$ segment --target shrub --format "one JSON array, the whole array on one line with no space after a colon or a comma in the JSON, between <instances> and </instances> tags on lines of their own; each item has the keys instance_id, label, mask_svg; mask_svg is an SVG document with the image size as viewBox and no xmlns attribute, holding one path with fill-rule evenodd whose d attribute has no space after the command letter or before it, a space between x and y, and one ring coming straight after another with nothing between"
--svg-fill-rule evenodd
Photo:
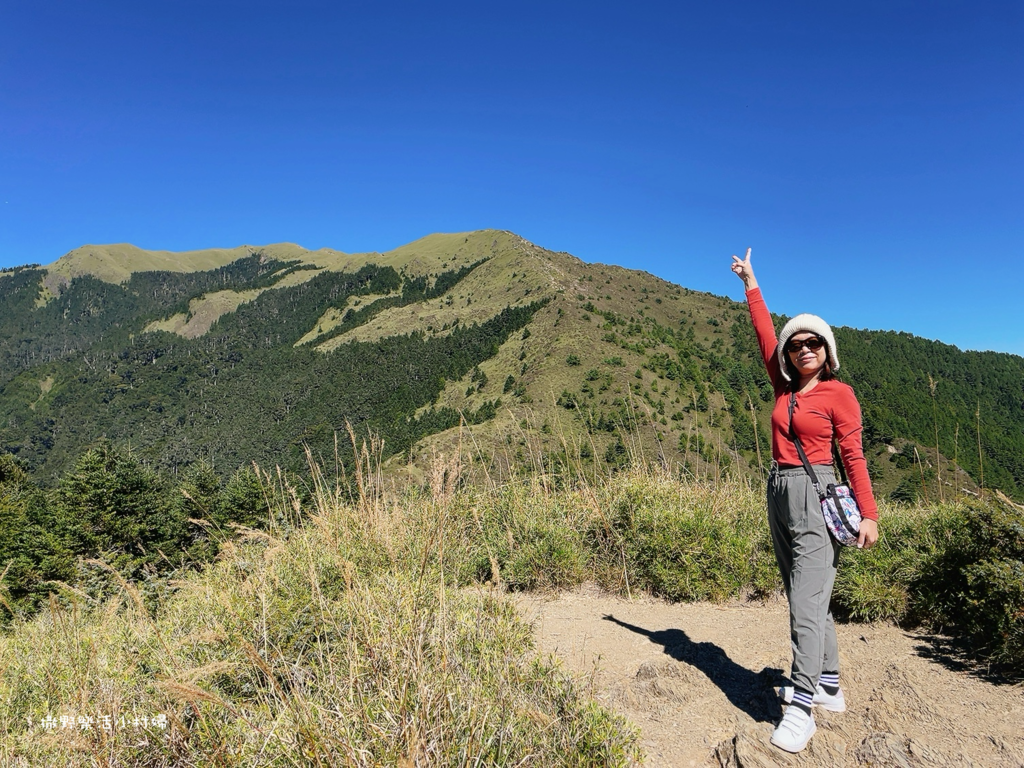
<instances>
[{"instance_id":1,"label":"shrub","mask_svg":"<svg viewBox=\"0 0 1024 768\"><path fill-rule=\"evenodd\" d=\"M879 540L873 548L866 550L843 550L833 595L833 611L837 616L864 621L888 620L899 621L905 617L911 597L910 584L916 576L924 555L921 546L929 511L920 506L895 505L882 508L879 523Z\"/></svg>"},{"instance_id":2,"label":"shrub","mask_svg":"<svg viewBox=\"0 0 1024 768\"><path fill-rule=\"evenodd\" d=\"M674 482L651 483L635 476L623 484L613 502L610 524L593 526L590 531L595 547L604 552L604 585L622 590L627 580L633 589L644 590L671 600L720 600L751 594L765 595L777 589L779 584L770 545L757 498L738 484L730 483L723 487L693 485L683 486Z\"/></svg>"},{"instance_id":3,"label":"shrub","mask_svg":"<svg viewBox=\"0 0 1024 768\"><path fill-rule=\"evenodd\" d=\"M943 506L928 522L927 531L931 545L911 586L914 595L911 617L930 626L956 632L969 642L974 649L998 664L1018 674L1024 673L1024 523L1020 508L1005 500Z\"/></svg>"},{"instance_id":4,"label":"shrub","mask_svg":"<svg viewBox=\"0 0 1024 768\"><path fill-rule=\"evenodd\" d=\"M833 607L837 615L857 620L895 620L955 635L970 647L972 655L1012 675L1024 675L1024 528L1020 508L1004 499L988 498L982 501L960 502L934 507L898 504L882 508L879 543L869 551L844 551L833 597Z\"/></svg>"},{"instance_id":5,"label":"shrub","mask_svg":"<svg viewBox=\"0 0 1024 768\"><path fill-rule=\"evenodd\" d=\"M79 457L71 472L63 476L54 494L52 534L59 546L74 555L89 558L105 557L125 576L138 577L146 565L158 565L165 560L160 553L174 552L182 538L186 524L179 511L167 502L168 496L161 480L155 473L141 465L132 455L103 443Z\"/></svg>"}]
</instances>

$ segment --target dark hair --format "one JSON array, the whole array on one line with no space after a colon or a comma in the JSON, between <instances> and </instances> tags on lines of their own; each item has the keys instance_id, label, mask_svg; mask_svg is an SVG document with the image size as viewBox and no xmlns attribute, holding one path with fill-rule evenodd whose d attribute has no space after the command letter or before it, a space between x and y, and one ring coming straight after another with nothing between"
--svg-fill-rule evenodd
<instances>
[{"instance_id":1,"label":"dark hair","mask_svg":"<svg viewBox=\"0 0 1024 768\"><path fill-rule=\"evenodd\" d=\"M824 347L826 353L823 367L819 375L819 381L825 381L838 379L838 374L832 369L831 360L831 354L828 342L823 339ZM786 372L790 380L790 387L794 392L799 385L799 374L788 353L784 346L782 357Z\"/></svg>"}]
</instances>

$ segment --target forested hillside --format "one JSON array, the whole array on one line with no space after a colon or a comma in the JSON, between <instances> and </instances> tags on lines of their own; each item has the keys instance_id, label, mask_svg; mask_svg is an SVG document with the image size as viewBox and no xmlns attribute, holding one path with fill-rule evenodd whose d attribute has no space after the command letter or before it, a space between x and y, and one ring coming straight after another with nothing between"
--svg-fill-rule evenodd
<instances>
[{"instance_id":1,"label":"forested hillside","mask_svg":"<svg viewBox=\"0 0 1024 768\"><path fill-rule=\"evenodd\" d=\"M573 462L612 472L638 452L694 475L760 474L771 460L768 421L772 398L744 305L667 283L645 273L582 261L537 247L510 233L490 231L428 237L388 253L356 256L284 246L191 254L192 262L223 265L195 272L143 271L149 263L168 264L174 257L124 246L79 248L49 268L25 267L0 274L0 446L36 481L50 486L102 437L156 469L173 474L202 460L225 478L250 461L301 471L305 445L333 461L336 435L348 428L383 439L390 470L411 479L423 477L423 456L457 449L460 423L470 429L477 460L496 472ZM1019 498L1024 491L1024 359L1008 354L972 353L904 334L839 328L844 378L859 392L864 410L866 447L879 494L906 498L975 492L982 482ZM352 461L347 438L339 458Z\"/></svg>"},{"instance_id":2,"label":"forested hillside","mask_svg":"<svg viewBox=\"0 0 1024 768\"><path fill-rule=\"evenodd\" d=\"M136 273L124 287L78 277L59 298L34 309L39 272L25 269L0 283L4 306L4 367L0 400L4 447L44 477L67 467L87 446L102 435L127 443L158 465L174 470L206 457L230 469L249 462L300 464L305 443L326 454L333 453L333 436L349 422L358 429L371 428L396 451L407 449L421 435L458 424L458 413L434 409L413 419L415 411L434 400L446 380L460 377L491 355L511 332L522 327L541 303L504 310L483 324L458 328L444 336L429 338L415 332L369 343L351 343L326 356L306 346L294 346L328 306L343 306L353 294L395 294L357 311L350 311L334 332L341 333L384 308L433 298L454 286L468 269L437 275L428 287L425 278L403 279L393 268L368 265L354 273L323 272L305 283L266 292L219 320L207 335L189 340L164 332L139 333L150 320L187 308L187 299L213 287L253 289L285 275L296 267L254 257L209 273ZM477 409L469 418L486 418L487 409Z\"/></svg>"},{"instance_id":3,"label":"forested hillside","mask_svg":"<svg viewBox=\"0 0 1024 768\"><path fill-rule=\"evenodd\" d=\"M837 328L837 343L844 347L843 367L849 380L861 391L867 444L912 442L911 449L890 456L894 464L909 466L913 460L913 444L921 445L922 457L932 464L932 471L925 471L926 479L934 476L936 443L940 453L967 471L976 481L1022 498L1024 483L1024 359L1010 354L990 352L966 352L942 343L918 338L906 333L859 331ZM946 474L943 486L953 480Z\"/></svg>"}]
</instances>

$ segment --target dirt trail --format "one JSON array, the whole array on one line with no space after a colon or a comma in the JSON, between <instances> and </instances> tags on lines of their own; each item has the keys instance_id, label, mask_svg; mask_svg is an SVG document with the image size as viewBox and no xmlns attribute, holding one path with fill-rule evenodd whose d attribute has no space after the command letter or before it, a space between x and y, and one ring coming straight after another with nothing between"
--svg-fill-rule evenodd
<instances>
[{"instance_id":1,"label":"dirt trail","mask_svg":"<svg viewBox=\"0 0 1024 768\"><path fill-rule=\"evenodd\" d=\"M993 684L958 668L954 662L935 659L933 639L886 624L842 624L838 626L843 685L849 709L840 715L816 710L817 733L806 751L795 757L773 748L767 740L782 711L773 687L784 683L790 660L786 603L672 604L646 598L627 601L589 587L553 598L531 595L517 598L524 616L535 625L540 651L558 656L567 667L592 679L595 696L640 727L647 766L986 766L1024 766L1024 685Z\"/></svg>"}]
</instances>

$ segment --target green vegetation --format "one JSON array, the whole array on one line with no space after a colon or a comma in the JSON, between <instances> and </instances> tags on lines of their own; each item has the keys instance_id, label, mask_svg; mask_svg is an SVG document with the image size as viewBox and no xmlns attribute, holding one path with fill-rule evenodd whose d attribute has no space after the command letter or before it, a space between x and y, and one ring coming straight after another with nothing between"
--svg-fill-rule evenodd
<instances>
[{"instance_id":1,"label":"green vegetation","mask_svg":"<svg viewBox=\"0 0 1024 768\"><path fill-rule=\"evenodd\" d=\"M632 462L607 478L585 478L572 462L494 487L462 486L459 456L433 467L431 484L396 495L384 489L379 452L363 451L353 486L325 478L315 463L303 482L284 473L255 473L221 487L208 469L196 468L175 486L108 447L86 453L53 492L35 489L9 457L0 466L0 516L54 562L69 568L65 579L36 583L36 595L53 592L34 615L13 586L32 558L9 549L2 604L17 611L0 642L1 753L6 762L159 765L267 765L290 761L361 765L419 760L448 766L472 759L484 764L621 765L636 757L636 733L587 697L584 684L532 653L530 634L503 593L507 590L566 589L591 580L620 595L654 594L674 600L757 598L779 590L759 489L742 479L700 483ZM844 550L833 608L849 620L892 620L954 633L971 646L978 662L1013 676L1024 676L1024 535L1019 508L1004 496L927 506L882 504L880 545L870 551ZM46 728L62 715L125 718L113 731ZM157 714L166 715L167 728L131 724Z\"/></svg>"},{"instance_id":2,"label":"green vegetation","mask_svg":"<svg viewBox=\"0 0 1024 768\"><path fill-rule=\"evenodd\" d=\"M862 395L866 443L891 443L900 438L917 442L925 463L936 467L936 440L941 455L954 460L980 484L983 476L985 487L998 488L1017 499L1024 497L1024 360L1016 355L991 352L964 352L949 345L918 338L906 333L857 331L837 328L837 343L843 350L842 366L846 378ZM930 499L937 499L949 492L951 478L932 473Z\"/></svg>"},{"instance_id":3,"label":"green vegetation","mask_svg":"<svg viewBox=\"0 0 1024 768\"><path fill-rule=\"evenodd\" d=\"M610 766L631 764L638 756L637 733L622 720L588 698L583 685L533 651L531 634L509 601L490 590L457 590L449 553L459 537L449 525L450 500L423 498L408 508L381 505L378 499L345 500L340 488L318 482L306 506L288 485L278 485L272 502L279 524L223 544L221 558L207 569L175 581L173 591L151 606L132 582L123 581L104 598L90 598L69 587L41 614L0 639L0 701L0 755L3 762L56 765L122 764L148 766L317 764L322 765L465 765ZM61 718L72 718L73 728L60 728ZM79 718L93 718L82 730Z\"/></svg>"},{"instance_id":4,"label":"green vegetation","mask_svg":"<svg viewBox=\"0 0 1024 768\"><path fill-rule=\"evenodd\" d=\"M857 620L890 619L928 627L960 637L975 656L987 659L994 667L1018 676L1024 675L1024 543L1023 509L1003 497L979 500L964 500L928 507L897 506L881 519L883 536L878 547L846 559L838 578L834 600L839 612Z\"/></svg>"},{"instance_id":5,"label":"green vegetation","mask_svg":"<svg viewBox=\"0 0 1024 768\"><path fill-rule=\"evenodd\" d=\"M121 576L160 590L159 576L211 560L219 551L218 543L236 526L264 527L273 522L263 485L252 468L241 468L225 483L204 463L195 464L172 481L141 464L135 456L103 443L83 454L52 490L34 485L10 455L0 456L0 522L5 534L0 545L0 561L5 569L2 583L6 617L31 615L59 585L68 585L91 596L101 596L111 589L110 567Z\"/></svg>"},{"instance_id":6,"label":"green vegetation","mask_svg":"<svg viewBox=\"0 0 1024 768\"><path fill-rule=\"evenodd\" d=\"M629 445L639 425L651 426L642 439L646 448L704 477L728 464L751 477L762 476L770 459L768 419L773 399L744 306L719 297L665 285L647 275L581 263L527 244L509 233L484 232L433 237L380 256L384 266L345 258L351 272L313 271L300 249L273 246L217 269L191 273L135 272L121 285L76 277L48 302L37 306L45 270L30 266L7 272L0 289L0 449L17 455L32 477L52 484L99 437L127 444L149 465L176 472L203 460L225 475L251 461L301 470L305 443L323 457L333 456L334 435L349 420L361 435L376 432L393 455L458 424L461 410L470 422L484 421L510 407L514 421L535 410L537 425L564 417L563 428L592 445L590 462L605 469L622 465L617 445ZM938 502L984 485L1024 500L1024 360L1012 355L967 352L905 334L837 329L845 378L861 394L868 458L879 496ZM234 291L259 296L224 315L199 339L142 330L157 320L186 316L191 302L210 291ZM490 454L499 448L486 429L478 431ZM375 333L400 333L411 321L418 331L376 339ZM600 276L603 295L583 291ZM513 337L519 349L496 354ZM433 444L428 440L415 455L428 455ZM373 341L338 343L364 334ZM346 449L340 459L352 468Z\"/></svg>"},{"instance_id":7,"label":"green vegetation","mask_svg":"<svg viewBox=\"0 0 1024 768\"><path fill-rule=\"evenodd\" d=\"M368 265L353 273L324 272L299 285L267 291L216 322L208 334L192 340L161 332L137 334L141 327L171 311L183 311L197 290L262 286L293 268L256 256L208 273L136 273L123 287L79 277L58 297L39 310L32 307L41 273L23 269L0 283L0 300L8 310L0 318L0 359L5 363L0 376L0 436L4 450L17 456L34 476L54 480L99 436L130 443L139 457L174 472L204 459L226 474L252 461L302 469L304 444L325 456L334 456L334 436L348 421L364 436L372 428L394 454L407 449L421 437L459 424L460 415L452 409L432 408L447 380L456 380L494 355L508 335L523 328L544 302L504 310L483 324L460 325L445 336L426 337L419 332L368 343L347 343L328 355L295 343L314 326L326 306L343 307L350 295L395 293L347 315L331 333L344 333L385 309L442 295L481 263L433 277L404 278L392 268ZM498 405L492 401L465 416L472 423L493 417ZM50 389L41 395L42 381L50 381ZM352 456L341 456L351 469Z\"/></svg>"},{"instance_id":8,"label":"green vegetation","mask_svg":"<svg viewBox=\"0 0 1024 768\"><path fill-rule=\"evenodd\" d=\"M731 478L682 479L643 467L624 444L613 442L605 459L619 470L606 479L584 478L584 459L565 454L539 466L543 472L490 490L449 487L443 522L430 517L421 491L410 489L387 513L403 519L407 550L416 550L418 538L438 539L453 587L489 582L515 590L572 588L589 579L619 594L647 593L673 600L721 600L769 595L780 587L764 517L762 492L747 480ZM0 555L4 558L3 599L7 616L29 617L60 584L98 601L111 592L111 572L138 584L149 601L159 601L167 577L210 562L237 528L275 530L293 513L271 502L271 480L245 468L223 483L207 464L199 464L172 480L143 467L136 458L105 445L84 454L53 490L37 488L9 456L0 461L0 521L7 532ZM983 501L964 498L938 505L883 504L880 545L867 552L845 550L835 593L835 611L851 619L906 621L960 634L993 663L1024 673L1024 615L1024 533L1019 508L1006 498L988 497ZM285 472L276 480L296 486L291 502L300 507L317 501L316 483ZM370 493L361 478L352 487L338 486L335 494ZM372 547L367 571L390 561ZM460 476L461 468L452 466L437 475L449 484ZM369 471L365 454L356 469L356 479Z\"/></svg>"}]
</instances>

